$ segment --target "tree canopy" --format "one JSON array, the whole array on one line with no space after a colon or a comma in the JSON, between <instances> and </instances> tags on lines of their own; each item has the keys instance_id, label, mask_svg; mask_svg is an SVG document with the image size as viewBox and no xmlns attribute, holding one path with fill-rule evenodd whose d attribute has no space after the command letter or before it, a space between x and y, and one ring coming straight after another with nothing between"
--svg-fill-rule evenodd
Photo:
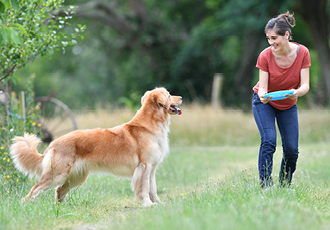
<instances>
[{"instance_id":1,"label":"tree canopy","mask_svg":"<svg viewBox=\"0 0 330 230\"><path fill-rule=\"evenodd\" d=\"M75 44L78 42L75 40L79 33L83 31L84 26L78 26L73 33L67 33L65 34L61 32L72 18L74 6L70 6L65 12L65 17L57 16L59 8L63 2L62 0L50 0L46 1L36 0L0 0L0 40L1 48L0 61L1 65L0 80L11 80L15 83L20 79L12 73L40 55L52 54L57 49L66 47L69 44Z\"/></svg>"},{"instance_id":2,"label":"tree canopy","mask_svg":"<svg viewBox=\"0 0 330 230\"><path fill-rule=\"evenodd\" d=\"M208 102L210 100L213 77L215 73L223 73L224 79L222 100L225 106L249 108L252 87L257 81L256 60L261 50L268 46L263 29L269 19L288 10L295 13L297 25L293 30L294 41L303 44L309 48L312 58L310 94L298 100L306 106L316 103L327 106L330 97L328 85L330 71L325 67L329 56L329 2L325 0L314 1L310 0L272 1L252 0L177 0L169 1L143 0L113 1L91 0L80 1L70 0L64 9L68 10L70 5L75 5L71 30L78 24L87 25L84 41L74 44L71 52L55 53L52 58L38 58L35 63L17 73L22 78L32 72L37 74L36 89L38 95L46 95L53 90L59 90L58 96L73 108L92 107L100 103L124 103L128 101L139 103L142 93L157 86L166 86L172 93L182 95L186 101ZM65 14L58 12L57 17L63 17ZM309 9L300 6L311 4Z\"/></svg>"}]
</instances>

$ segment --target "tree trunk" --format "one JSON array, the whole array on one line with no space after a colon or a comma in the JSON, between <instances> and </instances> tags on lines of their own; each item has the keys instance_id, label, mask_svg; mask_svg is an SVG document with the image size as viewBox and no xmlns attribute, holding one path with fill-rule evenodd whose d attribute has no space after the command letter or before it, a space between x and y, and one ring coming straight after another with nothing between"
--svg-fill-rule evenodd
<instances>
[{"instance_id":1,"label":"tree trunk","mask_svg":"<svg viewBox=\"0 0 330 230\"><path fill-rule=\"evenodd\" d=\"M297 11L301 14L303 18L306 22L311 32L314 42L315 48L317 51L320 63L321 69L321 77L325 87L325 94L329 102L330 99L330 59L329 36L329 31L328 27L329 19L329 13L327 10L328 0L321 0L317 1L313 0L297 0Z\"/></svg>"},{"instance_id":2,"label":"tree trunk","mask_svg":"<svg viewBox=\"0 0 330 230\"><path fill-rule=\"evenodd\" d=\"M243 48L242 53L240 67L238 71L235 76L235 80L236 90L235 95L239 95L240 98L243 98L243 102L245 107L249 106L251 100L253 79L254 77L254 72L258 55L258 49L260 45L262 36L255 32L250 32L245 34L243 40L243 45L242 43Z\"/></svg>"}]
</instances>

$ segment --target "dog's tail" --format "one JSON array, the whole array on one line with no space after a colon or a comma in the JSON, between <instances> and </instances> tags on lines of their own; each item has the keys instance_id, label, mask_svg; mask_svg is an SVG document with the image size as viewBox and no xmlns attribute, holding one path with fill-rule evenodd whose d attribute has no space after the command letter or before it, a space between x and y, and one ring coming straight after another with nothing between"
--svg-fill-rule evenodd
<instances>
[{"instance_id":1,"label":"dog's tail","mask_svg":"<svg viewBox=\"0 0 330 230\"><path fill-rule=\"evenodd\" d=\"M10 154L17 169L26 175L29 174L30 179L34 176L41 177L42 173L42 162L44 155L39 154L37 150L37 146L40 142L40 139L36 136L25 133L24 136L17 136L12 139L14 143L10 146Z\"/></svg>"},{"instance_id":2,"label":"dog's tail","mask_svg":"<svg viewBox=\"0 0 330 230\"><path fill-rule=\"evenodd\" d=\"M142 190L142 178L144 171L145 173L146 166L144 164L140 164L135 168L133 176L131 183L131 188L134 193L137 200L142 200L143 198L141 194Z\"/></svg>"}]
</instances>

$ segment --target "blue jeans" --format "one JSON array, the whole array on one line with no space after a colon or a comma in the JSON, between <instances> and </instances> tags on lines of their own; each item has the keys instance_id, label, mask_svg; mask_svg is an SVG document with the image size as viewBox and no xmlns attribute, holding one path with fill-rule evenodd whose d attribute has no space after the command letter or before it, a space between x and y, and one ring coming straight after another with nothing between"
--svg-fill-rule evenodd
<instances>
[{"instance_id":1,"label":"blue jeans","mask_svg":"<svg viewBox=\"0 0 330 230\"><path fill-rule=\"evenodd\" d=\"M259 154L258 166L261 186L268 186L272 184L272 179L271 175L273 166L273 155L276 149L277 136L275 122L276 121L282 139L283 155L279 177L280 183L283 185L290 185L292 180L292 175L296 169L296 163L299 155L298 149L299 129L298 120L297 105L295 105L291 108L286 110L280 110L275 108L268 103L264 104L261 102L259 96L254 92L252 103L253 114L261 136L261 142Z\"/></svg>"}]
</instances>

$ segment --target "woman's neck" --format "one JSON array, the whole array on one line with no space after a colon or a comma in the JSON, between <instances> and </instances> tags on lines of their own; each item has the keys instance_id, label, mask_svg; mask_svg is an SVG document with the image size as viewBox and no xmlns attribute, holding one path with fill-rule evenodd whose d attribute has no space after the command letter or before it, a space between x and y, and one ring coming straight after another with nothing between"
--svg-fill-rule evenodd
<instances>
[{"instance_id":1,"label":"woman's neck","mask_svg":"<svg viewBox=\"0 0 330 230\"><path fill-rule=\"evenodd\" d=\"M292 53L294 49L293 45L289 42L288 41L287 45L283 46L282 49L278 50L279 51L273 50L273 53L277 56L287 57L288 56Z\"/></svg>"},{"instance_id":2,"label":"woman's neck","mask_svg":"<svg viewBox=\"0 0 330 230\"><path fill-rule=\"evenodd\" d=\"M294 61L297 56L297 54L296 49L297 51L297 45L293 43L289 43L289 45L287 46L283 46L282 49L278 50L275 53L275 50L273 50L273 55L276 62L280 67L285 68L290 66Z\"/></svg>"}]
</instances>

